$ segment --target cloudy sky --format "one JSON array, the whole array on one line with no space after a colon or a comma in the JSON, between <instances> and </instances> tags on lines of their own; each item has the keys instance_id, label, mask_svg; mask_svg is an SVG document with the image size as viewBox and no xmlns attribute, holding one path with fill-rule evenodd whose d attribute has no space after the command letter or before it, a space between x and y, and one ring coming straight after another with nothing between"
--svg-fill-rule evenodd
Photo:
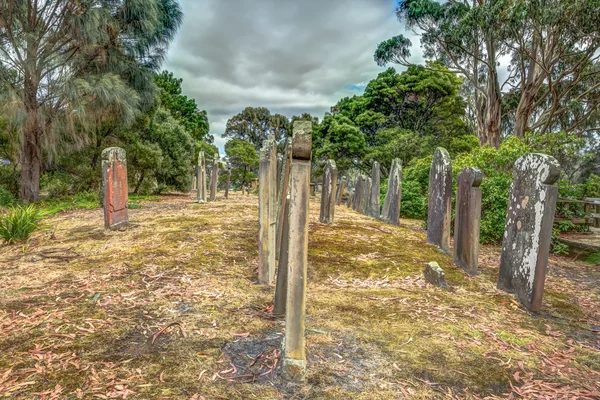
<instances>
[{"instance_id":1,"label":"cloudy sky","mask_svg":"<svg viewBox=\"0 0 600 400\"><path fill-rule=\"evenodd\" d=\"M201 109L207 109L212 134L221 151L224 141L221 137L227 120L247 106L265 106L273 113L281 113L289 117L306 112L322 117L341 97L362 92L366 83L383 70L373 60L373 54L379 42L401 33L406 33L394 14L396 0L180 0L185 16L177 38L171 47L164 67L183 79L183 90L186 95L195 98ZM418 38L412 38L414 61L419 62Z\"/></svg>"}]
</instances>

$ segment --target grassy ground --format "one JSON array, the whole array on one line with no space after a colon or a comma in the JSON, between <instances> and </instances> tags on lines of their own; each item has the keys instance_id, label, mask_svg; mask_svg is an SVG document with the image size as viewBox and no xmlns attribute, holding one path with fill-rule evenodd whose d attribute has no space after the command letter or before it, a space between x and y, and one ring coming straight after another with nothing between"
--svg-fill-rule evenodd
<instances>
[{"instance_id":1,"label":"grassy ground","mask_svg":"<svg viewBox=\"0 0 600 400\"><path fill-rule=\"evenodd\" d=\"M284 323L270 314L274 289L257 285L257 197L233 194L228 201L198 205L190 195L163 196L130 211L131 227L121 232L104 232L101 209L67 211L48 218L46 231L37 234L26 246L0 246L0 395L10 398L69 399L233 399L313 398L317 399L490 398L598 398L600 391L600 268L552 256L542 314L532 316L512 296L495 289L499 249L484 246L480 259L482 274L472 279L451 264L451 258L425 243L425 235L409 220L404 228L387 225L337 206L334 226L318 224L318 200L311 203L307 316L308 371L306 385L293 385L280 381L278 365ZM452 291L434 287L424 282L421 272L428 261L436 261L445 269Z\"/></svg>"}]
</instances>

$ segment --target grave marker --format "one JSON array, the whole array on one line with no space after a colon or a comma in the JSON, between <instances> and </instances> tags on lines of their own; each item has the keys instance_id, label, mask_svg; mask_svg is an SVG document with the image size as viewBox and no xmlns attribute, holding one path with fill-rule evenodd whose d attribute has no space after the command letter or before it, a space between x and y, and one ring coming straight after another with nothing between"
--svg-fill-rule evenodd
<instances>
[{"instance_id":1,"label":"grave marker","mask_svg":"<svg viewBox=\"0 0 600 400\"><path fill-rule=\"evenodd\" d=\"M427 232L427 241L439 247L445 252L449 252L450 248L450 235L451 213L452 191L452 173L451 160L449 154L444 148L438 147L435 151L430 172L429 185L428 215Z\"/></svg>"},{"instance_id":2,"label":"grave marker","mask_svg":"<svg viewBox=\"0 0 600 400\"><path fill-rule=\"evenodd\" d=\"M480 229L481 207L482 194L480 186L482 179L482 173L478 168L466 167L458 174L457 181L458 186L456 198L454 234L454 263L471 275L478 274L478 261Z\"/></svg>"},{"instance_id":3,"label":"grave marker","mask_svg":"<svg viewBox=\"0 0 600 400\"><path fill-rule=\"evenodd\" d=\"M219 164L219 155L215 154L213 158L213 163L211 172L210 193L210 201L216 201L216 195L218 187Z\"/></svg>"},{"instance_id":4,"label":"grave marker","mask_svg":"<svg viewBox=\"0 0 600 400\"><path fill-rule=\"evenodd\" d=\"M128 188L127 173L126 152L122 148L114 147L104 149L101 155L102 161L103 194L104 222L105 229L117 229L128 224Z\"/></svg>"},{"instance_id":5,"label":"grave marker","mask_svg":"<svg viewBox=\"0 0 600 400\"><path fill-rule=\"evenodd\" d=\"M392 159L392 163L388 180L387 189L382 210L382 220L388 223L399 226L402 193L402 167L400 158Z\"/></svg>"},{"instance_id":6,"label":"grave marker","mask_svg":"<svg viewBox=\"0 0 600 400\"><path fill-rule=\"evenodd\" d=\"M374 218L380 218L380 175L381 175L379 162L375 161L373 163L371 174L371 178L370 196L368 210L368 215Z\"/></svg>"},{"instance_id":7,"label":"grave marker","mask_svg":"<svg viewBox=\"0 0 600 400\"><path fill-rule=\"evenodd\" d=\"M207 187L206 176L206 168L205 155L203 151L200 151L198 156L197 175L196 177L197 181L196 187L197 189L197 203L205 203L207 200L207 192L206 185Z\"/></svg>"},{"instance_id":8,"label":"grave marker","mask_svg":"<svg viewBox=\"0 0 600 400\"><path fill-rule=\"evenodd\" d=\"M327 162L323 172L323 183L322 185L323 189L321 195L320 222L327 224L332 224L334 220L336 186L337 178L337 170L335 161L330 159Z\"/></svg>"},{"instance_id":9,"label":"grave marker","mask_svg":"<svg viewBox=\"0 0 600 400\"><path fill-rule=\"evenodd\" d=\"M339 184L337 188L336 197L336 205L340 205L342 200L343 194L345 190L347 182L347 178L343 175L342 177Z\"/></svg>"}]
</instances>

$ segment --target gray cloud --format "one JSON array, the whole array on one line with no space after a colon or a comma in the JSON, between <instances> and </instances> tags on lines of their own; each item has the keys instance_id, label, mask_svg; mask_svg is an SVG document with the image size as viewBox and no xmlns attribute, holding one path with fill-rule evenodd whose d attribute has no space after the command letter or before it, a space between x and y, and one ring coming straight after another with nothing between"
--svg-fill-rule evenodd
<instances>
[{"instance_id":1,"label":"gray cloud","mask_svg":"<svg viewBox=\"0 0 600 400\"><path fill-rule=\"evenodd\" d=\"M185 16L183 25L163 67L183 79L183 90L186 95L195 98L200 107L207 110L212 132L220 149L225 140L221 138L227 120L247 106L266 106L273 113L280 113L290 117L307 111L320 117L341 97L361 93L365 84L384 69L377 66L373 60L373 54L379 42L400 33L406 34L394 14L395 0L306 0L300 1L278 0L181 0ZM411 39L414 44L415 62L421 61L417 38Z\"/></svg>"}]
</instances>

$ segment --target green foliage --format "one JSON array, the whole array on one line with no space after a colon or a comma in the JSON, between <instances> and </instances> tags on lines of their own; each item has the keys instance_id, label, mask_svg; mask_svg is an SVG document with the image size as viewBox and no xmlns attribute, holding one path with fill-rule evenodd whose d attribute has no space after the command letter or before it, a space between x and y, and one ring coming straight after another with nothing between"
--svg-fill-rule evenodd
<instances>
[{"instance_id":1,"label":"green foliage","mask_svg":"<svg viewBox=\"0 0 600 400\"><path fill-rule=\"evenodd\" d=\"M19 205L18 206L9 208L8 212L0 216L0 237L8 244L13 244L19 242L28 240L32 233L39 229L41 225L41 220L44 216L40 209L32 204L23 206Z\"/></svg>"},{"instance_id":2,"label":"green foliage","mask_svg":"<svg viewBox=\"0 0 600 400\"><path fill-rule=\"evenodd\" d=\"M241 139L249 142L258 150L262 147L262 143L270 134L274 134L277 141L279 142L287 136L291 136L290 123L286 116L278 114L272 115L268 109L264 107L246 107L243 111L229 119L227 122L225 131L221 137L227 137Z\"/></svg>"},{"instance_id":3,"label":"green foliage","mask_svg":"<svg viewBox=\"0 0 600 400\"><path fill-rule=\"evenodd\" d=\"M422 186L418 181L410 180L405 180L402 184L401 216L403 217L420 219L425 220L427 215L427 206L428 198Z\"/></svg>"},{"instance_id":4,"label":"green foliage","mask_svg":"<svg viewBox=\"0 0 600 400\"><path fill-rule=\"evenodd\" d=\"M253 171L258 168L259 160L258 154L255 148L250 142L240 139L233 139L225 143L225 151L231 170L231 181L236 187L247 186L252 179L256 178L256 175Z\"/></svg>"},{"instance_id":5,"label":"green foliage","mask_svg":"<svg viewBox=\"0 0 600 400\"><path fill-rule=\"evenodd\" d=\"M593 253L588 256L585 261L588 263L596 265L600 265L600 252L595 252L597 253Z\"/></svg>"},{"instance_id":6,"label":"green foliage","mask_svg":"<svg viewBox=\"0 0 600 400\"><path fill-rule=\"evenodd\" d=\"M5 207L14 205L17 201L16 197L8 190L2 186L0 186L0 207Z\"/></svg>"},{"instance_id":7,"label":"green foliage","mask_svg":"<svg viewBox=\"0 0 600 400\"><path fill-rule=\"evenodd\" d=\"M101 203L98 194L95 192L79 192L72 195L67 195L57 198L50 198L40 202L39 206L43 211L44 215L54 215L54 214L70 210L81 209L87 209L89 210L101 207Z\"/></svg>"}]
</instances>

